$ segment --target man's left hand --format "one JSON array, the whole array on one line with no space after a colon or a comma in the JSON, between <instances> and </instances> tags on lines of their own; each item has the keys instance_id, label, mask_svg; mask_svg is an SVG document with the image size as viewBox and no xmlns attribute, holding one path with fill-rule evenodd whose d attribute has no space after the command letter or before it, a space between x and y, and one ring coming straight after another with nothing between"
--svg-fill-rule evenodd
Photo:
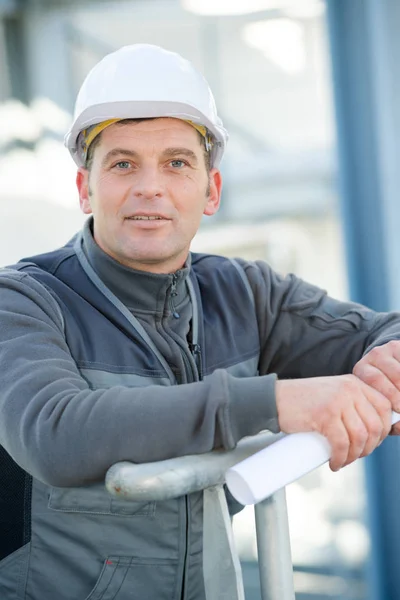
<instances>
[{"instance_id":1,"label":"man's left hand","mask_svg":"<svg viewBox=\"0 0 400 600\"><path fill-rule=\"evenodd\" d=\"M391 402L393 411L400 413L400 341L395 340L374 348L365 355L354 367L353 374L371 387L378 391L383 395ZM392 427L390 435L400 435L400 422Z\"/></svg>"}]
</instances>

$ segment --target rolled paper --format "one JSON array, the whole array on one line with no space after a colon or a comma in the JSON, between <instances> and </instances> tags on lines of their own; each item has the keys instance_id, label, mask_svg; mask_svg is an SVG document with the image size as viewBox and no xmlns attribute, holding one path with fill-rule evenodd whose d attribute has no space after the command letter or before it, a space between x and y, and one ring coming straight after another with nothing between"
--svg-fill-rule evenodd
<instances>
[{"instance_id":1,"label":"rolled paper","mask_svg":"<svg viewBox=\"0 0 400 600\"><path fill-rule=\"evenodd\" d=\"M226 483L233 496L243 505L255 504L267 498L278 490L294 481L330 460L331 448L327 439L321 434L314 432L288 434L275 443L231 467L226 474ZM400 414L392 412L392 425L400 421Z\"/></svg>"}]
</instances>

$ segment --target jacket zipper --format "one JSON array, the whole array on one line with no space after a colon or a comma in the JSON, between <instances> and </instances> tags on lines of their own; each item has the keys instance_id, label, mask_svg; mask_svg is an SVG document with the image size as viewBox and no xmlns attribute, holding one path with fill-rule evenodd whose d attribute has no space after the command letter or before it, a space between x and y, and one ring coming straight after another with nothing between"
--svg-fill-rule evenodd
<instances>
[{"instance_id":1,"label":"jacket zipper","mask_svg":"<svg viewBox=\"0 0 400 600\"><path fill-rule=\"evenodd\" d=\"M187 495L185 496L186 516L186 549L184 561L184 574L181 599L185 600L186 596L187 582L187 560L189 548L189 525L190 527L189 518L189 499ZM188 346L196 365L198 378L200 380L204 379L203 378L201 348L199 344L188 343Z\"/></svg>"},{"instance_id":2,"label":"jacket zipper","mask_svg":"<svg viewBox=\"0 0 400 600\"><path fill-rule=\"evenodd\" d=\"M177 282L178 278L176 274L172 274L172 281L170 291L170 295L169 299L170 307L172 314L174 318L179 319L180 315L177 311L175 305L175 299L177 295Z\"/></svg>"},{"instance_id":3,"label":"jacket zipper","mask_svg":"<svg viewBox=\"0 0 400 600\"><path fill-rule=\"evenodd\" d=\"M181 350L186 372L186 379L189 381L203 380L203 375L201 349L199 344L188 342L188 347L192 360L189 360L189 356L182 348ZM187 592L187 576L188 578L187 568L189 548L190 519L189 508L189 498L185 494L185 520L186 529L185 552L183 564L183 575L181 592L180 596L181 600L185 600ZM178 278L176 274L172 274L172 280L169 292L169 307L172 315L175 319L179 319L180 315L175 306L175 299L177 295L177 288Z\"/></svg>"},{"instance_id":4,"label":"jacket zipper","mask_svg":"<svg viewBox=\"0 0 400 600\"><path fill-rule=\"evenodd\" d=\"M202 360L201 349L200 345L196 343L196 344L189 343L189 349L194 359L196 366L198 374L198 375L200 382L203 378L203 373Z\"/></svg>"}]
</instances>

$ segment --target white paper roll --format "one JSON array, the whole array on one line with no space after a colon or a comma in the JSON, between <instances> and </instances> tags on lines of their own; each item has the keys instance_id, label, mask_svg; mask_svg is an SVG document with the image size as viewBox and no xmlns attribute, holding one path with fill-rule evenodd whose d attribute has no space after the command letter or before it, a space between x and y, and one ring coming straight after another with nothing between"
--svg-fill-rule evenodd
<instances>
[{"instance_id":1,"label":"white paper roll","mask_svg":"<svg viewBox=\"0 0 400 600\"><path fill-rule=\"evenodd\" d=\"M322 465L330 459L331 449L327 439L318 433L308 432L287 435L275 443L233 466L226 472L226 483L233 496L241 503L246 505L258 503L268 497L279 489L298 479L307 473ZM400 420L400 414L392 413L392 425Z\"/></svg>"}]
</instances>

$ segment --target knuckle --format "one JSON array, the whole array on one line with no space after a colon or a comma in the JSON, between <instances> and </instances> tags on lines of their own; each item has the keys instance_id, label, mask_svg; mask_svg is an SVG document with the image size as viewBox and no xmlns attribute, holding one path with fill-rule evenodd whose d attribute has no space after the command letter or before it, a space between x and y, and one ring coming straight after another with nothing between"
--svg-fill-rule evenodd
<instances>
[{"instance_id":1,"label":"knuckle","mask_svg":"<svg viewBox=\"0 0 400 600\"><path fill-rule=\"evenodd\" d=\"M365 362L361 361L359 361L353 368L353 374L359 377L361 376L365 368Z\"/></svg>"},{"instance_id":2,"label":"knuckle","mask_svg":"<svg viewBox=\"0 0 400 600\"><path fill-rule=\"evenodd\" d=\"M377 357L377 347L373 348L361 359L363 364L373 364L375 361Z\"/></svg>"},{"instance_id":3,"label":"knuckle","mask_svg":"<svg viewBox=\"0 0 400 600\"><path fill-rule=\"evenodd\" d=\"M368 438L368 432L366 428L365 427L360 425L360 426L355 427L352 432L352 442L358 445L362 445L365 444Z\"/></svg>"},{"instance_id":4,"label":"knuckle","mask_svg":"<svg viewBox=\"0 0 400 600\"><path fill-rule=\"evenodd\" d=\"M382 346L375 346L377 347L371 349L365 356L364 358L365 362L371 364L375 364L379 359L384 351L383 349L382 351Z\"/></svg>"},{"instance_id":5,"label":"knuckle","mask_svg":"<svg viewBox=\"0 0 400 600\"><path fill-rule=\"evenodd\" d=\"M382 353L383 352L382 347L383 346L379 346L372 348L368 354L368 356L374 360L379 357Z\"/></svg>"},{"instance_id":6,"label":"knuckle","mask_svg":"<svg viewBox=\"0 0 400 600\"><path fill-rule=\"evenodd\" d=\"M384 400L377 406L377 411L382 420L384 421L389 418L390 418L395 402L385 396L383 396Z\"/></svg>"},{"instance_id":7,"label":"knuckle","mask_svg":"<svg viewBox=\"0 0 400 600\"><path fill-rule=\"evenodd\" d=\"M373 438L377 438L381 436L382 431L383 427L381 422L375 421L369 425L369 433Z\"/></svg>"},{"instance_id":8,"label":"knuckle","mask_svg":"<svg viewBox=\"0 0 400 600\"><path fill-rule=\"evenodd\" d=\"M357 390L359 386L357 381L358 380L354 378L344 377L341 382L339 393L341 395L350 395L354 394L355 390Z\"/></svg>"},{"instance_id":9,"label":"knuckle","mask_svg":"<svg viewBox=\"0 0 400 600\"><path fill-rule=\"evenodd\" d=\"M379 371L370 369L365 369L363 373L363 381L372 387L377 388L381 386L382 386L384 378L382 374Z\"/></svg>"},{"instance_id":10,"label":"knuckle","mask_svg":"<svg viewBox=\"0 0 400 600\"><path fill-rule=\"evenodd\" d=\"M400 340L392 340L388 342L387 345L392 351L395 351L399 349L400 347Z\"/></svg>"},{"instance_id":11,"label":"knuckle","mask_svg":"<svg viewBox=\"0 0 400 600\"><path fill-rule=\"evenodd\" d=\"M398 390L395 390L391 395L387 394L384 395L387 402L382 409L386 413L391 411L400 412L400 394Z\"/></svg>"},{"instance_id":12,"label":"knuckle","mask_svg":"<svg viewBox=\"0 0 400 600\"><path fill-rule=\"evenodd\" d=\"M334 447L336 456L337 455L344 455L348 452L349 448L349 441L347 440L344 437L337 440L336 441Z\"/></svg>"},{"instance_id":13,"label":"knuckle","mask_svg":"<svg viewBox=\"0 0 400 600\"><path fill-rule=\"evenodd\" d=\"M387 410L390 410L393 404L395 404L398 399L400 398L398 389L395 386L391 385L385 388L382 392L386 399L387 398L389 402L387 406Z\"/></svg>"}]
</instances>

